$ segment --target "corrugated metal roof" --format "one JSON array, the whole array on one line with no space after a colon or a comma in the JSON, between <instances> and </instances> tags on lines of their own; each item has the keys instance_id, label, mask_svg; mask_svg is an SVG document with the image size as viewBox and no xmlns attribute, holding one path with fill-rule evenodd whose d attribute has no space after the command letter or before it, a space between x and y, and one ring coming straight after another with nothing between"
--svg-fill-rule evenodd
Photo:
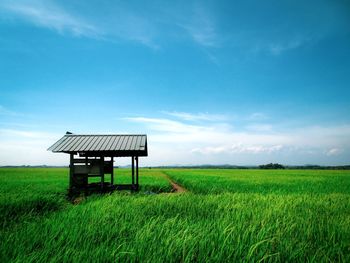
<instances>
[{"instance_id":1,"label":"corrugated metal roof","mask_svg":"<svg viewBox=\"0 0 350 263\"><path fill-rule=\"evenodd\" d=\"M59 140L51 146L48 150L54 152L58 152L73 153L77 152L84 153L90 153L103 152L114 153L117 155L121 156L125 153L125 156L147 156L147 135L88 135L66 134Z\"/></svg>"}]
</instances>

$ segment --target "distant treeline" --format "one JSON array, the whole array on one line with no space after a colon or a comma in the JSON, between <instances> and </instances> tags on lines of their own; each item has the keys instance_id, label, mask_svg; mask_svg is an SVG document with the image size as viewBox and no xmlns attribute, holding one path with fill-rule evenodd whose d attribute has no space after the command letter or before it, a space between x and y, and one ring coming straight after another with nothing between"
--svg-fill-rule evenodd
<instances>
[{"instance_id":1,"label":"distant treeline","mask_svg":"<svg viewBox=\"0 0 350 263\"><path fill-rule=\"evenodd\" d=\"M154 168L165 169L298 169L321 170L350 170L350 165L334 166L309 165L299 165L295 166L278 164L279 163L272 163L256 166L244 166L224 164L225 165L189 165L181 166L183 165L161 166L153 166L141 167L150 169ZM59 166L37 165L33 166L29 165L14 166L9 165L7 166L0 166L0 168L67 168L70 166ZM114 166L114 168L130 168L130 165L126 165L124 166Z\"/></svg>"},{"instance_id":2,"label":"distant treeline","mask_svg":"<svg viewBox=\"0 0 350 263\"><path fill-rule=\"evenodd\" d=\"M67 168L70 166L58 166L42 165L16 165L18 166L14 165L8 165L4 166L0 166L0 168Z\"/></svg>"},{"instance_id":3,"label":"distant treeline","mask_svg":"<svg viewBox=\"0 0 350 263\"><path fill-rule=\"evenodd\" d=\"M260 165L259 164L259 168L262 169L285 169L285 166L282 165L277 163L268 163L270 164Z\"/></svg>"},{"instance_id":4,"label":"distant treeline","mask_svg":"<svg viewBox=\"0 0 350 263\"><path fill-rule=\"evenodd\" d=\"M147 168L151 169L153 168L158 169L156 168L171 169L253 169L258 167L256 166L246 166L228 165L167 165L163 166L149 166L144 168Z\"/></svg>"},{"instance_id":5,"label":"distant treeline","mask_svg":"<svg viewBox=\"0 0 350 263\"><path fill-rule=\"evenodd\" d=\"M283 165L276 163L275 164L271 163L269 164L262 165L256 166L249 166L227 165L229 164L221 165L189 165L183 166L179 165L169 166L156 166L144 167L150 169L154 168L173 169L299 169L322 170L350 170L350 165L335 166L331 166L309 165L301 165L295 166L287 165Z\"/></svg>"},{"instance_id":6,"label":"distant treeline","mask_svg":"<svg viewBox=\"0 0 350 263\"><path fill-rule=\"evenodd\" d=\"M311 165L306 165L302 166L285 166L286 169L303 169L326 170L350 170L350 165L334 166L329 166Z\"/></svg>"}]
</instances>

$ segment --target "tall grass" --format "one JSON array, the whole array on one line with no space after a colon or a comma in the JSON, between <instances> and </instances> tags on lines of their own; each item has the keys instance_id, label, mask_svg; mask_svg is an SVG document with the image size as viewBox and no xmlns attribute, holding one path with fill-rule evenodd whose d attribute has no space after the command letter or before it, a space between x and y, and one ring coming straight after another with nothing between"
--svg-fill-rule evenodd
<instances>
[{"instance_id":1,"label":"tall grass","mask_svg":"<svg viewBox=\"0 0 350 263\"><path fill-rule=\"evenodd\" d=\"M186 186L191 191L197 193L216 193L220 194L224 192L236 193L257 193L266 194L270 193L279 194L304 194L302 193L317 194L342 193L350 194L350 171L330 170L260 170L246 169L242 170L234 169L233 170L227 169L169 169L162 171L179 183Z\"/></svg>"},{"instance_id":2,"label":"tall grass","mask_svg":"<svg viewBox=\"0 0 350 263\"><path fill-rule=\"evenodd\" d=\"M342 186L349 183L349 174L343 171L338 174L301 171L306 181L293 178L301 175L295 173L274 175L259 171L250 171L246 180L250 188L235 186L238 180L230 178L240 176L238 171L194 170L165 170L166 173L192 191L188 193L171 195L167 194L150 195L147 189L137 194L126 192L91 196L78 205L73 205L65 199L67 177L66 170L42 169L9 171L0 169L0 201L1 209L7 205L6 209L12 210L11 203L6 202L14 198L25 208L30 200L34 201L41 197L58 203L58 208L50 210L45 208L43 213L34 212L28 215L28 209L12 223L2 224L0 231L0 262L16 261L33 262L60 262L64 261L83 262L125 262L222 262L233 261L256 262L260 261L281 262L327 262L331 261L350 262L350 189ZM153 183L169 187L161 170L142 170L140 179L146 181L146 177L150 177L149 186ZM267 180L275 186L271 188L261 188L260 181ZM28 190L21 196L14 189L25 189L28 184ZM260 189L253 191L248 190L256 187ZM223 192L220 194L220 181ZM21 213L19 208L14 214ZM324 177L328 177L329 181L324 181ZM202 179L207 183L201 185ZM46 187L42 182L46 180Z\"/></svg>"}]
</instances>

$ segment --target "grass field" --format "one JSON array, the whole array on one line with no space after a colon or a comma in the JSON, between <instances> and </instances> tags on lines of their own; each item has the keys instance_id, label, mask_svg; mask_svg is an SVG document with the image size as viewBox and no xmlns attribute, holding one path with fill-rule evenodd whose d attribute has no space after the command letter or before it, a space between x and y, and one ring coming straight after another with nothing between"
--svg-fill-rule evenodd
<instances>
[{"instance_id":1,"label":"grass field","mask_svg":"<svg viewBox=\"0 0 350 263\"><path fill-rule=\"evenodd\" d=\"M66 197L68 182L68 169L42 168L33 169L29 168L0 168L0 262L51 262L114 262L118 261L145 262L233 262L241 261L252 262L266 261L271 262L350 262L350 171L284 170L239 170L141 169L140 174L141 192L133 194L126 191L103 195L91 195L78 204L72 204ZM180 194L166 194L172 189L166 177L167 175L190 191ZM127 170L115 169L117 183L131 180Z\"/></svg>"}]
</instances>

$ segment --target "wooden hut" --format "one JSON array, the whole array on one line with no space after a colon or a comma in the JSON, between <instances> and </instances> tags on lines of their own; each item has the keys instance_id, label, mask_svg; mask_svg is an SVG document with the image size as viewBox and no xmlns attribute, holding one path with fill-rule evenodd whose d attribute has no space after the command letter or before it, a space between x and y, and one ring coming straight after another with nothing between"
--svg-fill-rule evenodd
<instances>
[{"instance_id":1,"label":"wooden hut","mask_svg":"<svg viewBox=\"0 0 350 263\"><path fill-rule=\"evenodd\" d=\"M49 148L47 149L53 152L70 154L70 164L69 189L72 191L77 191L93 189L97 187L101 190L126 189L135 190L139 190L139 157L148 155L147 144L147 135L102 135L72 134L68 132L64 136ZM131 184L114 184L114 157L131 157ZM89 177L100 177L100 183L89 184ZM110 174L110 182L105 181L105 174Z\"/></svg>"}]
</instances>

